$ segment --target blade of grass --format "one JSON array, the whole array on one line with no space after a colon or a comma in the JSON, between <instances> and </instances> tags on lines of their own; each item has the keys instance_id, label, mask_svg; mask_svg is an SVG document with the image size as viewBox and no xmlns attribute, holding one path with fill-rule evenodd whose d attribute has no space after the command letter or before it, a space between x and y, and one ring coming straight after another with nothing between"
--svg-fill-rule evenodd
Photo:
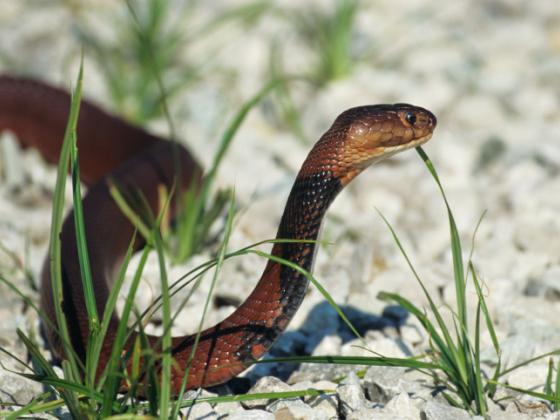
<instances>
[{"instance_id":1,"label":"blade of grass","mask_svg":"<svg viewBox=\"0 0 560 420\"><path fill-rule=\"evenodd\" d=\"M456 345L452 339L448 329L438 309L423 282L416 271L411 261L395 231L391 225L379 210L377 210L390 231L392 236L400 251L407 263L428 301L431 311L435 318L443 336L444 341L437 341L439 351L444 355L446 363L454 367L462 379L462 382L465 382L467 378L467 373L461 357L459 354L460 352Z\"/></svg>"},{"instance_id":2,"label":"blade of grass","mask_svg":"<svg viewBox=\"0 0 560 420\"><path fill-rule=\"evenodd\" d=\"M447 210L449 222L451 238L451 245L456 293L456 298L458 309L459 318L462 325L467 325L466 299L465 292L465 274L460 240L456 223L454 218L443 187L433 164L427 155L421 147L417 147L416 149L421 158L424 162L439 188Z\"/></svg>"},{"instance_id":3,"label":"blade of grass","mask_svg":"<svg viewBox=\"0 0 560 420\"><path fill-rule=\"evenodd\" d=\"M111 402L114 400L119 387L122 375L121 373L121 356L127 332L127 325L141 277L143 271L151 248L146 246L142 252L138 267L134 275L128 296L127 296L115 337L109 360L105 369L107 370L107 377L105 382L103 395L104 399L101 415L106 416L111 415Z\"/></svg>"},{"instance_id":4,"label":"blade of grass","mask_svg":"<svg viewBox=\"0 0 560 420\"><path fill-rule=\"evenodd\" d=\"M277 363L301 363L324 364L358 365L373 366L388 366L419 369L424 369L443 370L441 365L434 363L420 361L413 357L409 358L375 357L364 356L292 356L288 357L269 358L251 362L256 364Z\"/></svg>"},{"instance_id":5,"label":"blade of grass","mask_svg":"<svg viewBox=\"0 0 560 420\"><path fill-rule=\"evenodd\" d=\"M555 386L553 394L555 398L554 406L554 410L557 411L560 407L560 358L557 364L556 375Z\"/></svg>"},{"instance_id":6,"label":"blade of grass","mask_svg":"<svg viewBox=\"0 0 560 420\"><path fill-rule=\"evenodd\" d=\"M62 310L63 293L62 288L62 278L61 247L60 236L62 228L64 205L64 195L68 168L72 144L72 137L76 131L81 95L83 75L83 60L81 61L76 87L73 92L70 107L70 114L66 128L57 171L57 178L54 192L50 239L49 254L50 268L55 314L62 341L66 343L71 343L65 316ZM79 372L78 365L72 353L67 355L75 374Z\"/></svg>"},{"instance_id":7,"label":"blade of grass","mask_svg":"<svg viewBox=\"0 0 560 420\"><path fill-rule=\"evenodd\" d=\"M116 307L117 299L125 279L126 272L134 251L134 244L136 240L136 233L135 231L129 245L115 281L108 297L104 310L98 336L96 338L95 345L92 349L92 358L98 360L112 318ZM105 369L98 379L97 390L103 388L107 372Z\"/></svg>"},{"instance_id":8,"label":"blade of grass","mask_svg":"<svg viewBox=\"0 0 560 420\"><path fill-rule=\"evenodd\" d=\"M76 243L85 303L88 319L89 337L87 346L86 357L85 382L88 386L93 388L95 384L95 375L98 358L92 357L94 354L92 351L96 337L99 331L99 317L97 311L96 301L89 259L86 232L83 212L81 188L80 183L80 175L77 142L77 134L75 128L71 132L70 162L72 177L73 201L73 209Z\"/></svg>"}]
</instances>

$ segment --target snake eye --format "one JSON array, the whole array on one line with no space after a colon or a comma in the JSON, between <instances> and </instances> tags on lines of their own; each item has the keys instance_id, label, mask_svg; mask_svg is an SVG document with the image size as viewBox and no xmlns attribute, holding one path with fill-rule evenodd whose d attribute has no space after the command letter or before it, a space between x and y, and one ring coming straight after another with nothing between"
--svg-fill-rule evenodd
<instances>
[{"instance_id":1,"label":"snake eye","mask_svg":"<svg viewBox=\"0 0 560 420\"><path fill-rule=\"evenodd\" d=\"M405 116L405 117L406 120L409 124L414 125L417 120L416 114L412 112L408 112Z\"/></svg>"}]
</instances>

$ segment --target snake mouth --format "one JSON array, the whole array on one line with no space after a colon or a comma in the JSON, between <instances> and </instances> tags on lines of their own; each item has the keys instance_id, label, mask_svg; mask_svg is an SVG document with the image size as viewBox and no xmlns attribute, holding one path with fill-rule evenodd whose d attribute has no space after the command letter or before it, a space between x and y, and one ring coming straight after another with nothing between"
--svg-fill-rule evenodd
<instances>
[{"instance_id":1,"label":"snake mouth","mask_svg":"<svg viewBox=\"0 0 560 420\"><path fill-rule=\"evenodd\" d=\"M424 136L419 137L406 143L401 144L393 146L383 147L378 147L378 153L357 163L355 167L363 169L373 164L392 156L397 153L406 150L419 146L427 142L431 138L433 133L430 133Z\"/></svg>"},{"instance_id":2,"label":"snake mouth","mask_svg":"<svg viewBox=\"0 0 560 420\"><path fill-rule=\"evenodd\" d=\"M433 133L430 133L426 135L413 140L407 143L391 147L389 147L385 149L389 156L395 153L415 147L419 146L425 143L429 140L431 139Z\"/></svg>"}]
</instances>

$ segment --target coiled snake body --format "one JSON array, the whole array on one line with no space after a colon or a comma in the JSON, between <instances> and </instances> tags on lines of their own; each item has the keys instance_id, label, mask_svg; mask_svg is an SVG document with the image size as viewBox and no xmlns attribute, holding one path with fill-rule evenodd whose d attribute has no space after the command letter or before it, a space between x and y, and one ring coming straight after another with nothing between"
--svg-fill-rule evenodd
<instances>
[{"instance_id":1,"label":"coiled snake body","mask_svg":"<svg viewBox=\"0 0 560 420\"><path fill-rule=\"evenodd\" d=\"M173 168L174 146L166 141L105 112L87 101L82 101L78 125L78 142L82 180L90 187L83 201L88 248L98 312L102 314L110 290L112 276L122 261L135 229L110 197L107 180L108 174L122 186L135 186L141 190L155 214L159 209L158 187L163 184L170 189L178 177ZM277 238L311 240L317 239L323 216L338 193L368 165L390 155L419 145L429 140L436 125L436 117L425 109L406 104L359 106L343 112L315 145L304 162L292 188L278 230ZM288 324L302 302L309 281L300 272L270 260L253 292L231 315L216 325L202 332L189 373L187 388L205 387L222 383L242 372L248 363L262 356ZM57 162L69 110L69 95L59 89L28 79L0 76L0 130L8 129L14 132L23 145L36 147L48 161ZM63 308L67 318L73 346L78 355L84 359L89 330L76 247L73 217L71 213L65 220L62 233ZM292 262L307 270L311 268L315 247L315 243L278 243L273 246L272 254ZM172 371L172 388L175 393L179 391L195 336L173 337L172 352L175 362ZM203 175L199 165L183 146L178 149L181 163L180 189L184 190ZM56 325L49 269L46 263L42 273L41 294L41 308ZM114 313L99 361L99 370L103 369L108 361L119 320ZM64 356L58 335L52 328L46 328L48 340L53 351L60 357ZM125 346L125 353L137 336L133 333ZM148 337L154 346L159 337ZM138 238L135 249L145 245Z\"/></svg>"}]
</instances>

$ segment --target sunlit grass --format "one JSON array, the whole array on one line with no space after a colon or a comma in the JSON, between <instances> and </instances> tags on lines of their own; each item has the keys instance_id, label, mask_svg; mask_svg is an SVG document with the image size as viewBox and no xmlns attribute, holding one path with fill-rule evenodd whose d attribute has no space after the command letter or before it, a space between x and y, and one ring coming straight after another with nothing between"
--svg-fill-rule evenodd
<instances>
[{"instance_id":1,"label":"sunlit grass","mask_svg":"<svg viewBox=\"0 0 560 420\"><path fill-rule=\"evenodd\" d=\"M296 29L301 33L304 40L309 46L314 57L314 65L306 75L317 85L321 86L331 81L348 76L354 67L357 60L353 53L353 38L355 22L359 9L359 0L336 0L333 7L322 10L312 8L296 13L289 17L294 23Z\"/></svg>"}]
</instances>

